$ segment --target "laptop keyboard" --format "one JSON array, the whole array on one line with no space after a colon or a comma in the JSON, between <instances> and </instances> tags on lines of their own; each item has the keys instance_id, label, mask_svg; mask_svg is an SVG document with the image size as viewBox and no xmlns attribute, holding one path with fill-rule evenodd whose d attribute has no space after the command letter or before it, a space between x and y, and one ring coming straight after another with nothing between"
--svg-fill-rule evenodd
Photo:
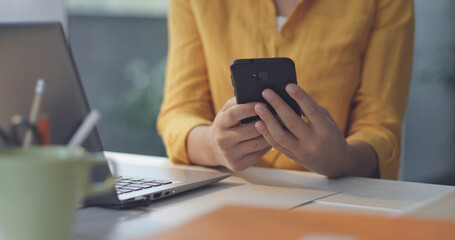
<instances>
[{"instance_id":1,"label":"laptop keyboard","mask_svg":"<svg viewBox=\"0 0 455 240\"><path fill-rule=\"evenodd\" d=\"M116 177L115 184L115 186L117 194L124 194L151 188L164 185L170 184L173 182L171 181L162 180L150 179L142 178L128 177L118 176L120 177Z\"/></svg>"}]
</instances>

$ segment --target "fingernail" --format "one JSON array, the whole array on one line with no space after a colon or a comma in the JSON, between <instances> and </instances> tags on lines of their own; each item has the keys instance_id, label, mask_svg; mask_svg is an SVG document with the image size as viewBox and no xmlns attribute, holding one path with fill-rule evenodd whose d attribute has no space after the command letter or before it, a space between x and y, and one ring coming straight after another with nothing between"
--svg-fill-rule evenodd
<instances>
[{"instance_id":1,"label":"fingernail","mask_svg":"<svg viewBox=\"0 0 455 240\"><path fill-rule=\"evenodd\" d=\"M255 126L257 130L262 130L263 128L263 127L259 122L259 121L255 123Z\"/></svg>"},{"instance_id":2,"label":"fingernail","mask_svg":"<svg viewBox=\"0 0 455 240\"><path fill-rule=\"evenodd\" d=\"M297 85L293 84L289 84L286 86L286 90L291 94L292 94L296 93L297 89Z\"/></svg>"},{"instance_id":3,"label":"fingernail","mask_svg":"<svg viewBox=\"0 0 455 240\"><path fill-rule=\"evenodd\" d=\"M260 115L262 115L266 112L265 111L264 107L258 104L258 105L255 106L255 108L256 112Z\"/></svg>"},{"instance_id":4,"label":"fingernail","mask_svg":"<svg viewBox=\"0 0 455 240\"><path fill-rule=\"evenodd\" d=\"M268 100L271 100L273 98L272 93L268 90L264 90L263 93L262 92L264 98Z\"/></svg>"}]
</instances>

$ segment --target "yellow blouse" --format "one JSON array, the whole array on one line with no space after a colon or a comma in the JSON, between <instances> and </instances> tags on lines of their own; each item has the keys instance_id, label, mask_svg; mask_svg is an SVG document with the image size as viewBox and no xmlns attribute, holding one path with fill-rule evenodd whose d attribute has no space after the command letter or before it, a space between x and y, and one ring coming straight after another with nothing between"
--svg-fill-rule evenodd
<instances>
[{"instance_id":1,"label":"yellow blouse","mask_svg":"<svg viewBox=\"0 0 455 240\"><path fill-rule=\"evenodd\" d=\"M294 60L299 84L321 105L327 108L348 141L363 141L372 146L377 153L381 178L396 179L398 174L400 150L401 126L406 107L412 63L414 26L413 0L300 0L279 33L276 33L276 10L273 0L171 0L168 19L169 35L169 47L166 80L163 100L157 126L166 147L168 156L176 163L189 164L186 147L186 139L191 129L199 125L210 125L216 114L228 99L234 96L229 67L232 60L240 58L288 57ZM302 166L273 149L255 166L305 170Z\"/></svg>"}]
</instances>

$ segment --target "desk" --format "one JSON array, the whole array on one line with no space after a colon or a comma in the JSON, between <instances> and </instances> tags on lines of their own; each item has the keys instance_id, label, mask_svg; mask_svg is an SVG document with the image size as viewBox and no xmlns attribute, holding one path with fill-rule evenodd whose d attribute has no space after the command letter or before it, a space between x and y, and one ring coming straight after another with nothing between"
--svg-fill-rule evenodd
<instances>
[{"instance_id":1,"label":"desk","mask_svg":"<svg viewBox=\"0 0 455 240\"><path fill-rule=\"evenodd\" d=\"M153 235L177 226L226 204L236 204L271 207L286 209L304 209L390 215L398 214L441 195L455 191L455 187L417 183L350 177L331 180L315 173L253 167L215 184L167 198L154 202L148 207L130 210L112 210L93 207L79 210L74 231L74 239L129 239ZM106 152L106 156L112 161L117 163L120 171L127 171L129 166L145 166L187 168L209 171L215 170L196 166L188 166L174 165L166 158L120 153Z\"/></svg>"}]
</instances>

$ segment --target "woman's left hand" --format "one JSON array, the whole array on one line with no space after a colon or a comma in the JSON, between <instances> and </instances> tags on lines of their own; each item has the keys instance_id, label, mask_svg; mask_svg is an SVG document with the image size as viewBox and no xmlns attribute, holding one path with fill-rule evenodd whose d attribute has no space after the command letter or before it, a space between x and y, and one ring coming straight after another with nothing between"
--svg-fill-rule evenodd
<instances>
[{"instance_id":1,"label":"woman's left hand","mask_svg":"<svg viewBox=\"0 0 455 240\"><path fill-rule=\"evenodd\" d=\"M264 90L262 94L275 110L278 116L274 116L264 103L259 103L255 105L255 110L261 119L254 124L257 129L274 148L287 156L306 168L329 177L336 177L346 174L353 167L350 160L350 146L329 113L324 107L320 106L301 88L295 84L287 84L286 89L287 93L297 102L308 122L296 114L282 98L271 89ZM282 127L277 117L281 120L288 130Z\"/></svg>"}]
</instances>

